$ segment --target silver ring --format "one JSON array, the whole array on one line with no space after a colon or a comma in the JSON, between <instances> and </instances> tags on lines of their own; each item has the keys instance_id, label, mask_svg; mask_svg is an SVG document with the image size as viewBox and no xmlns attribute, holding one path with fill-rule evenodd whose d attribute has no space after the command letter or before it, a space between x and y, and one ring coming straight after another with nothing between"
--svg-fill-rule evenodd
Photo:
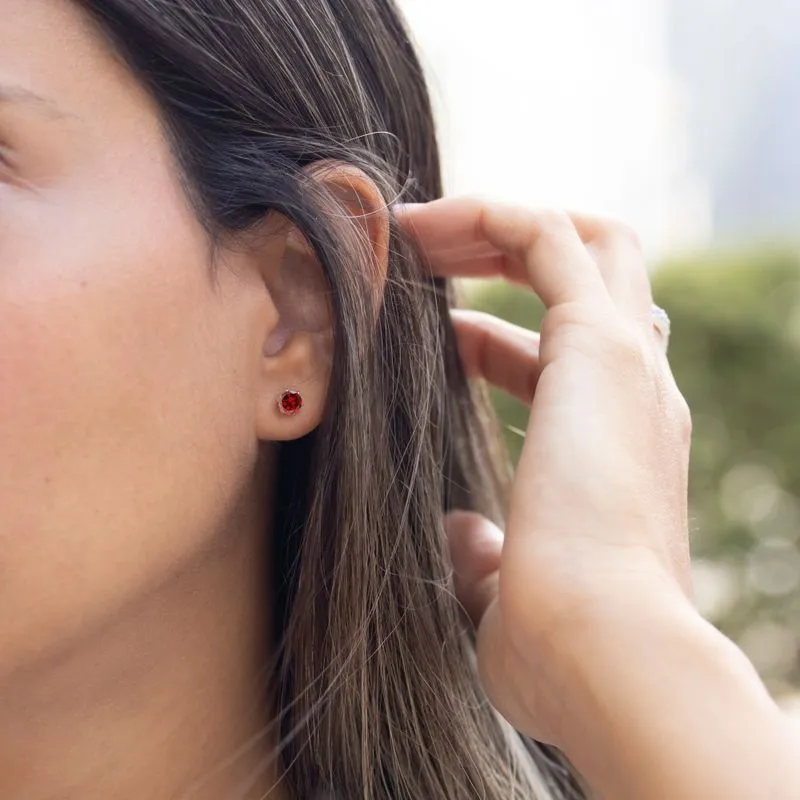
<instances>
[{"instance_id":1,"label":"silver ring","mask_svg":"<svg viewBox=\"0 0 800 800\"><path fill-rule=\"evenodd\" d=\"M664 309L654 304L651 307L651 315L654 327L664 339L666 345L668 342L671 330L671 324L670 317Z\"/></svg>"}]
</instances>

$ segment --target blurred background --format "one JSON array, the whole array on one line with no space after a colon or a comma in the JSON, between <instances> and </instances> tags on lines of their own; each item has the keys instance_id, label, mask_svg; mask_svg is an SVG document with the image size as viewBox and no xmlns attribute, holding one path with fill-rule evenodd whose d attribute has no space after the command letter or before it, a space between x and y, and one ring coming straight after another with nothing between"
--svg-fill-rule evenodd
<instances>
[{"instance_id":1,"label":"blurred background","mask_svg":"<svg viewBox=\"0 0 800 800\"><path fill-rule=\"evenodd\" d=\"M670 356L676 377L692 409L695 429L691 473L691 518L697 597L703 613L744 648L781 704L800 715L800 89L800 4L795 0L509 0L400 0L422 52L437 106L448 194L467 193L617 216L635 226L644 240L657 302L667 308L674 322ZM492 282L472 282L468 287L471 305L535 329L541 317L541 305L527 293ZM492 395L503 420L512 457L518 457L527 409L499 392Z\"/></svg>"}]
</instances>

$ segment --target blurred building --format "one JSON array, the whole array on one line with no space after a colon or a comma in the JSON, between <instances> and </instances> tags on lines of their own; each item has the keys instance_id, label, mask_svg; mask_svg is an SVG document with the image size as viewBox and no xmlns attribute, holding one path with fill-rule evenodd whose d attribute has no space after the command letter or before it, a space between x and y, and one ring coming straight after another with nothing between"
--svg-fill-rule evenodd
<instances>
[{"instance_id":1,"label":"blurred building","mask_svg":"<svg viewBox=\"0 0 800 800\"><path fill-rule=\"evenodd\" d=\"M709 241L711 232L711 197L701 172L691 169L686 97L670 71L668 0L560 0L556 2L525 2L513 0L400 0L428 66L439 113L448 192L485 194L528 203L568 207L621 217L639 229L652 258Z\"/></svg>"},{"instance_id":2,"label":"blurred building","mask_svg":"<svg viewBox=\"0 0 800 800\"><path fill-rule=\"evenodd\" d=\"M800 78L800 4L795 0L723 0L670 0L670 61L686 90L690 167L706 179L711 190L713 226L718 239L744 239L768 235L796 235L800 225Z\"/></svg>"}]
</instances>

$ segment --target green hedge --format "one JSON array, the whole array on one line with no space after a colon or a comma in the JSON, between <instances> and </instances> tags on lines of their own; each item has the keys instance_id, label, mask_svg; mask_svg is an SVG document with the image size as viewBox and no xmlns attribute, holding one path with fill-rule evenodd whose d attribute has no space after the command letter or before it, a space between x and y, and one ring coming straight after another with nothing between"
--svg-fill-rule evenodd
<instances>
[{"instance_id":1,"label":"green hedge","mask_svg":"<svg viewBox=\"0 0 800 800\"><path fill-rule=\"evenodd\" d=\"M800 686L800 363L800 249L772 244L732 251L714 252L662 265L653 276L655 300L669 311L673 324L670 357L676 378L693 412L694 426L690 497L693 545L699 605L714 623L741 643L777 695ZM541 320L543 307L531 293L494 281L474 285L469 293L470 305L535 330ZM512 458L518 457L522 439L514 429L525 429L528 409L501 392L493 391L492 398L504 423Z\"/></svg>"}]
</instances>

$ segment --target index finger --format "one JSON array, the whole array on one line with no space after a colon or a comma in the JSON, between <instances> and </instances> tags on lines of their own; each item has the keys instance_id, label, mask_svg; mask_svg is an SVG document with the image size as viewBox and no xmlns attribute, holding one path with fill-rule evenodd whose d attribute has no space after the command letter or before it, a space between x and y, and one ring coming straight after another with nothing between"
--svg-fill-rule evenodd
<instances>
[{"instance_id":1,"label":"index finger","mask_svg":"<svg viewBox=\"0 0 800 800\"><path fill-rule=\"evenodd\" d=\"M568 214L546 210L533 210L513 205L469 198L445 198L428 203L395 207L396 217L417 239L426 253L488 245L497 249L500 254L523 265L531 286L547 307L568 302L602 300L609 299L606 288L593 260Z\"/></svg>"}]
</instances>

